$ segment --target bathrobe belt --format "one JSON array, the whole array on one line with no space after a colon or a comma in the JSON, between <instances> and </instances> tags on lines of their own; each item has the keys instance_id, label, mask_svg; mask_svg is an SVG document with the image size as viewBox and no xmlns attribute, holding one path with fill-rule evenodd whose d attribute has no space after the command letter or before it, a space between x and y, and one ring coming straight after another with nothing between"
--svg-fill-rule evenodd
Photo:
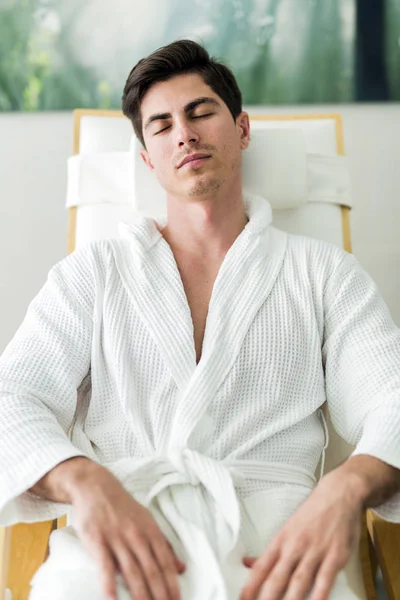
<instances>
[{"instance_id":1,"label":"bathrobe belt","mask_svg":"<svg viewBox=\"0 0 400 600\"><path fill-rule=\"evenodd\" d=\"M246 479L251 479L305 486L311 489L315 488L316 478L309 470L283 463L254 460L243 460L239 459L223 461L216 460L189 448L174 448L165 453L156 454L151 457L140 459L127 457L108 465L103 465L118 477L128 490L146 497L146 504L150 504L162 491L180 484L187 484L193 486L203 485L214 500L216 505L224 516L231 533L231 537L227 552L231 550L235 544L239 533L240 525L240 509L235 488L243 484Z\"/></svg>"}]
</instances>

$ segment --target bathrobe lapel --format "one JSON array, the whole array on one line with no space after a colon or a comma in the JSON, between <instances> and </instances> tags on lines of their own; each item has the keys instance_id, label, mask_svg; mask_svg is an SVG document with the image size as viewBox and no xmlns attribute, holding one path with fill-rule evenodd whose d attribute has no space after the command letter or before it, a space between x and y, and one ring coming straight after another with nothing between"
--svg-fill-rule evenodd
<instances>
[{"instance_id":1,"label":"bathrobe lapel","mask_svg":"<svg viewBox=\"0 0 400 600\"><path fill-rule=\"evenodd\" d=\"M170 449L187 446L190 437L196 428L196 434L201 436L201 428L207 429L207 419L202 420L210 403L235 362L246 335L258 311L267 298L281 269L286 247L287 235L271 227L272 213L270 206L264 199L256 197L245 197L244 202L249 221L226 255L215 282L210 302L200 362L196 365L192 318L181 279L172 251L158 230L154 221L146 219L133 226L124 225L120 230L122 235L131 241L133 258L130 264L120 264L119 269L131 298L170 369L181 395L167 444Z\"/></svg>"},{"instance_id":2,"label":"bathrobe lapel","mask_svg":"<svg viewBox=\"0 0 400 600\"><path fill-rule=\"evenodd\" d=\"M189 438L194 431L198 440L205 439L211 433L209 420L206 413L207 409L235 363L246 335L258 311L269 295L281 268L286 246L287 234L270 228L259 231L244 231L229 251L222 266L215 283L209 307L201 359L190 380L178 407L170 439L171 447L188 445Z\"/></svg>"},{"instance_id":3,"label":"bathrobe lapel","mask_svg":"<svg viewBox=\"0 0 400 600\"><path fill-rule=\"evenodd\" d=\"M121 264L119 270L131 299L170 370L172 377L183 394L196 367L196 358L193 340L193 325L190 311L180 275L172 251L161 235L153 221L145 218L140 224L132 226L120 226L121 235L128 238L132 246L132 262L128 264Z\"/></svg>"}]
</instances>

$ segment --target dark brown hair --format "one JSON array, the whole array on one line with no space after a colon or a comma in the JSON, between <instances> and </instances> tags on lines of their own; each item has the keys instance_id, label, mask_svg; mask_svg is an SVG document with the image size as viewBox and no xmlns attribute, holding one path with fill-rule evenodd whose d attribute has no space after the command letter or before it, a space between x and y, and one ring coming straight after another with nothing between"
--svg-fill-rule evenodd
<instances>
[{"instance_id":1,"label":"dark brown hair","mask_svg":"<svg viewBox=\"0 0 400 600\"><path fill-rule=\"evenodd\" d=\"M142 59L134 66L129 75L124 88L122 99L122 112L131 120L136 136L145 147L142 128L141 102L146 93L152 85L158 82L165 81L177 75L195 73L200 75L208 86L224 101L231 113L234 120L242 112L242 96L235 78L231 70L225 65L212 58L204 47L191 40L178 40L155 51L147 57Z\"/></svg>"}]
</instances>

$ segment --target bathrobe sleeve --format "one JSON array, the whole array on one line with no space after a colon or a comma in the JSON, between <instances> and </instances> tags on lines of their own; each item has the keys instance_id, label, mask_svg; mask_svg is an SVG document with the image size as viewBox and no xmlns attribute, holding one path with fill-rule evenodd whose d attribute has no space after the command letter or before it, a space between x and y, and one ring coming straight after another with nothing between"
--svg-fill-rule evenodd
<instances>
[{"instance_id":1,"label":"bathrobe sleeve","mask_svg":"<svg viewBox=\"0 0 400 600\"><path fill-rule=\"evenodd\" d=\"M400 469L400 329L396 327L375 283L352 255L345 253L327 282L324 293L324 338L322 347L327 399L333 424L338 433L355 448L353 455L362 454L370 455ZM390 521L400 522L400 492L375 510L381 517Z\"/></svg>"},{"instance_id":2,"label":"bathrobe sleeve","mask_svg":"<svg viewBox=\"0 0 400 600\"><path fill-rule=\"evenodd\" d=\"M65 513L67 505L48 502L27 491L38 480L60 462L84 454L69 441L67 434L75 414L77 399L77 389L90 369L92 328L91 297L92 280L87 252L80 252L69 256L51 270L46 283L29 306L25 319L0 359L0 526L6 526L20 521L29 522L54 518Z\"/></svg>"}]
</instances>

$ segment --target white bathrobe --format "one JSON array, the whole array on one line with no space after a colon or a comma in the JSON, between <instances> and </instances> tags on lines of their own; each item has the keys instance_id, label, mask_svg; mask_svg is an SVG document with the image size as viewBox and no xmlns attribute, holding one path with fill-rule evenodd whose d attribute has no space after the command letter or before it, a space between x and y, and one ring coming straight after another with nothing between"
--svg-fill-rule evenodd
<instances>
[{"instance_id":1,"label":"white bathrobe","mask_svg":"<svg viewBox=\"0 0 400 600\"><path fill-rule=\"evenodd\" d=\"M69 256L51 269L48 280L30 306L26 318L0 360L0 525L49 519L68 512L73 526L74 518L72 507L40 499L25 491L59 462L83 454L109 468L138 500L150 508L177 553L189 568L180 579L184 600L236 600L249 572L241 563L242 554L259 555L275 533L310 492L316 483L315 472L326 442L321 407L327 399L334 427L360 453L373 455L400 469L400 336L373 282L352 256L328 243L281 232L271 226L271 206L262 198L248 197L245 201L249 222L230 248L219 271L210 301L201 359L197 366L191 315L177 266L170 248L151 218L121 229L122 238L95 242ZM36 576L35 585L52 578L58 582L69 561L79 590L88 577L78 577L85 567L73 529L53 533L50 558ZM400 522L400 495L379 507L379 515Z\"/></svg>"}]
</instances>

